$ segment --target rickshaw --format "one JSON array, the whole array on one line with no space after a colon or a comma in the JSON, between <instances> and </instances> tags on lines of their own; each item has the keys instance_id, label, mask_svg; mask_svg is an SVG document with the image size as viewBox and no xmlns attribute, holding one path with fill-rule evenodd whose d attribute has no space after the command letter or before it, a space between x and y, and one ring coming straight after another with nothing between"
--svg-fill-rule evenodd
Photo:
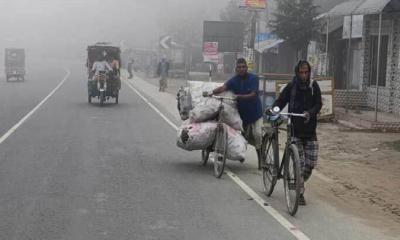
<instances>
[{"instance_id":1,"label":"rickshaw","mask_svg":"<svg viewBox=\"0 0 400 240\"><path fill-rule=\"evenodd\" d=\"M14 48L9 48L5 49L5 73L7 82L12 78L16 79L17 81L22 80L20 81L24 81L25 75L25 51L24 49Z\"/></svg>"},{"instance_id":2,"label":"rickshaw","mask_svg":"<svg viewBox=\"0 0 400 240\"><path fill-rule=\"evenodd\" d=\"M118 68L121 64L121 51L119 47L114 46L109 43L101 43L103 42L88 46L87 51L87 59L88 83L88 102L91 103L93 98L97 97L99 100L101 106L103 106L106 101L111 98L115 98L115 103L118 104L119 98L119 91L121 86L120 73ZM112 61L117 61L117 65L118 67L111 70L100 71L96 74L92 69L95 62L101 62L106 61L112 67Z\"/></svg>"}]
</instances>

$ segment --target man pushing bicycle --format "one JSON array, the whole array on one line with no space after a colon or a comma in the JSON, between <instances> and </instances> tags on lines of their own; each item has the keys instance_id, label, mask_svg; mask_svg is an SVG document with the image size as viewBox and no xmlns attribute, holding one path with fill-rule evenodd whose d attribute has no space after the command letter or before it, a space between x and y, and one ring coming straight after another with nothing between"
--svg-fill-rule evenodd
<instances>
[{"instance_id":1,"label":"man pushing bicycle","mask_svg":"<svg viewBox=\"0 0 400 240\"><path fill-rule=\"evenodd\" d=\"M219 87L209 93L204 91L203 96L208 96L220 94L226 91L232 91L235 95L237 102L237 106L239 114L243 122L243 127L244 131L243 134L247 141L255 147L257 152L259 164L258 165L260 170L261 153L262 133L263 118L262 120L262 105L258 94L259 88L259 80L257 76L248 72L248 68L246 60L242 58L237 60L236 67L236 75Z\"/></svg>"},{"instance_id":2,"label":"man pushing bicycle","mask_svg":"<svg viewBox=\"0 0 400 240\"><path fill-rule=\"evenodd\" d=\"M293 118L294 139L299 151L301 169L303 178L299 201L300 206L306 204L304 197L304 182L310 178L313 168L317 165L319 147L316 133L317 121L317 116L321 109L322 105L321 91L319 86L316 81L311 80L311 65L306 61L300 61L295 68L295 76L291 82L285 87L279 97L272 106L282 109L288 104L289 105L288 112L291 113L304 113L307 118Z\"/></svg>"}]
</instances>

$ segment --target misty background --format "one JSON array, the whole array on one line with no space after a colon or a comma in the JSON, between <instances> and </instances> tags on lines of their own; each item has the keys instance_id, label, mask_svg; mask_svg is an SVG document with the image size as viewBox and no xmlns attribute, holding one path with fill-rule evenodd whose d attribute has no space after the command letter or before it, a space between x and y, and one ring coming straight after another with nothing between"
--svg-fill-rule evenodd
<instances>
[{"instance_id":1,"label":"misty background","mask_svg":"<svg viewBox=\"0 0 400 240\"><path fill-rule=\"evenodd\" d=\"M45 58L85 59L87 45L100 41L109 41L118 45L122 44L127 47L140 48L154 48L162 35L168 34L172 28L177 32L182 32L181 36L174 36L179 41L191 41L191 38L201 36L203 20L219 20L219 13L226 5L229 0L203 0L199 1L191 0L114 0L110 1L102 0L0 0L0 43L1 51L9 47L18 47L25 48L28 56L37 56Z\"/></svg>"}]
</instances>

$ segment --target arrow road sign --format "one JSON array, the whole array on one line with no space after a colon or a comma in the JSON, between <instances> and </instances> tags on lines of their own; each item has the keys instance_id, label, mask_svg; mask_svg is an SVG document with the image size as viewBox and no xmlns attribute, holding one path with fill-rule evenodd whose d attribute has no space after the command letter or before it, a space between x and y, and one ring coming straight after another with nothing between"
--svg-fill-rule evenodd
<instances>
[{"instance_id":1,"label":"arrow road sign","mask_svg":"<svg viewBox=\"0 0 400 240\"><path fill-rule=\"evenodd\" d=\"M171 36L167 36L169 35L161 37L160 42L159 42L161 47L165 49L170 49L171 47Z\"/></svg>"}]
</instances>

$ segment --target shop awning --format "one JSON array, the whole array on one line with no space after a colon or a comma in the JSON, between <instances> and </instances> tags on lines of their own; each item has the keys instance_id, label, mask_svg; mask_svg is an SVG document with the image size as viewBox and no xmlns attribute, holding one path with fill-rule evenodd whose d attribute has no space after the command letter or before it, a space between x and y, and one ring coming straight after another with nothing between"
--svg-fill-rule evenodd
<instances>
[{"instance_id":1,"label":"shop awning","mask_svg":"<svg viewBox=\"0 0 400 240\"><path fill-rule=\"evenodd\" d=\"M281 43L285 41L281 39L273 39L275 40L270 40L262 41L258 43L255 43L255 50L260 53L262 53L268 50L269 49L276 47Z\"/></svg>"},{"instance_id":2,"label":"shop awning","mask_svg":"<svg viewBox=\"0 0 400 240\"><path fill-rule=\"evenodd\" d=\"M353 15L362 15L377 14L381 13L390 2L397 2L398 5L399 1L395 0L364 0L364 2L359 6L356 9L353 13Z\"/></svg>"},{"instance_id":3,"label":"shop awning","mask_svg":"<svg viewBox=\"0 0 400 240\"><path fill-rule=\"evenodd\" d=\"M354 0L352 1L344 2L336 6L326 13L323 14L323 17L333 17L348 16L353 14L353 12L366 0ZM379 0L372 0L375 1L381 1Z\"/></svg>"},{"instance_id":4,"label":"shop awning","mask_svg":"<svg viewBox=\"0 0 400 240\"><path fill-rule=\"evenodd\" d=\"M387 12L396 12L400 10L400 0L354 0L352 1L344 2L336 6L329 11L318 16L317 18L335 17L355 15L363 15L378 14L384 11Z\"/></svg>"}]
</instances>

